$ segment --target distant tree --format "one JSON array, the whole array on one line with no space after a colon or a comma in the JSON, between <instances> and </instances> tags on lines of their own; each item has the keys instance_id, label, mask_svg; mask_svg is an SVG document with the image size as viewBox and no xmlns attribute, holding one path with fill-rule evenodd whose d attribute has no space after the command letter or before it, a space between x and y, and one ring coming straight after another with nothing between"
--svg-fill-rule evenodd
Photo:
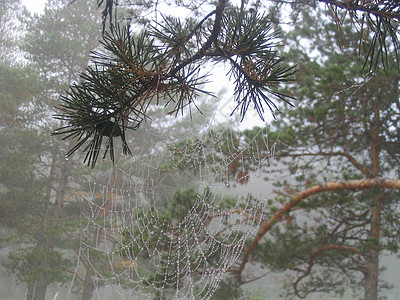
<instances>
[{"instance_id":1,"label":"distant tree","mask_svg":"<svg viewBox=\"0 0 400 300\"><path fill-rule=\"evenodd\" d=\"M44 189L46 178L38 174L41 167L39 156L47 151L48 137L32 126L36 117L28 109L34 98L39 95L42 86L31 68L15 65L11 66L0 62L0 84L1 88L0 97L1 108L0 150L2 154L0 161L0 192L1 226L8 229L9 234L3 237L7 240L12 237L13 250L9 257L10 261L6 265L16 276L19 281L28 285L28 299L44 299L47 284L54 282L62 282L66 279L59 267L68 265L67 260L62 260L59 253L44 246L46 234L51 236L54 234L46 230L46 217L50 208ZM36 295L32 292L36 289Z\"/></svg>"},{"instance_id":2,"label":"distant tree","mask_svg":"<svg viewBox=\"0 0 400 300\"><path fill-rule=\"evenodd\" d=\"M82 2L67 6L65 1L53 0L47 3L44 15L35 16L27 25L27 32L23 46L28 60L35 64L35 68L45 86L38 100L39 110L48 112L40 122L36 122L42 126L42 130L48 133L54 128L63 125L51 118L54 108L69 85L78 80L79 73L83 71L88 64L90 51L98 47L99 29L99 14L94 5L88 2ZM50 243L49 247L62 248L74 253L74 257L84 266L83 272L75 275L82 299L90 299L94 289L91 265L95 257L89 258L79 255L81 237L79 233L79 216L77 212L78 203L75 195L85 190L86 186L78 177L86 175L79 165L74 164L73 158L65 160L65 152L72 147L72 142L65 146L55 139L51 139L46 156L46 195L52 205L50 211L52 215L49 219L50 225L46 226L55 232L59 232L62 241ZM96 235L95 229L90 237L85 237L87 243L92 243ZM65 267L62 272L70 274L75 272ZM97 257L100 263L102 257Z\"/></svg>"},{"instance_id":3,"label":"distant tree","mask_svg":"<svg viewBox=\"0 0 400 300\"><path fill-rule=\"evenodd\" d=\"M39 95L43 87L34 71L32 65L24 65L20 62L16 61L18 49L17 36L23 33L17 31L14 25L18 23L18 16L22 14L27 16L18 1L6 1L1 4L2 13L0 25L2 29L2 39L8 39L1 46L3 56L0 63L0 105L1 109L0 128L0 150L2 154L0 161L0 207L1 213L0 222L1 228L7 228L9 233L2 237L12 245L13 250L5 264L8 269L16 275L18 281L28 285L27 299L44 299L47 285L53 282L62 282L66 279L62 271L57 267L69 265L67 260L62 260L59 253L50 249L43 247L44 237L47 233L43 221L48 206L44 191L45 177L36 173L40 168L40 154L45 152L49 141L47 136L41 134L33 125L37 116L32 108L32 104Z\"/></svg>"},{"instance_id":4,"label":"distant tree","mask_svg":"<svg viewBox=\"0 0 400 300\"><path fill-rule=\"evenodd\" d=\"M60 1L49 1L44 14L37 16L31 16L19 6L13 6L11 1L5 1L11 5L3 7L7 16L12 14L13 19L0 19L2 21L21 25L22 31L18 31L12 26L0 26L6 30L4 37L9 37L10 43L1 45L8 48L10 53L20 53L20 62L13 56L5 57L0 66L0 100L1 110L0 133L2 155L0 160L1 212L1 225L10 229L10 242L13 250L9 255L6 266L16 278L27 286L27 299L44 300L48 285L52 283L63 283L70 278L71 261L65 258L63 250L78 250L79 244L74 244L71 238L78 239L77 228L77 215L72 215L65 209L71 187L78 188L78 184L70 181L73 171L78 172L71 161L66 161L64 155L66 147L50 137L51 128L58 126L51 117L51 113L60 96L68 86L87 65L89 48L97 44L96 32L100 32L95 20L94 7L91 15L82 13L84 9L91 9L81 3L62 10ZM25 61L21 58L25 54Z\"/></svg>"},{"instance_id":5,"label":"distant tree","mask_svg":"<svg viewBox=\"0 0 400 300\"><path fill-rule=\"evenodd\" d=\"M33 97L39 93L41 87L34 73L28 68L16 65L12 66L0 62L0 99L1 111L0 150L2 154L0 160L0 184L1 188L0 197L0 223L2 228L7 228L10 233L2 237L7 241L10 237L14 237L13 242L21 243L25 249L16 250L11 255L12 262L6 264L12 272L16 274L18 280L28 285L28 295L33 291L34 285L40 277L44 275L33 262L36 249L33 241L41 239L43 231L43 207L47 205L44 197L43 184L45 179L41 176L34 176L38 166L37 156L38 152L44 151L47 140L46 136L40 136L37 131L28 126L32 120L32 116L21 108L29 104ZM54 272L48 272L52 278L44 276L42 281L46 280L47 284L60 280L60 276L54 276ZM47 272L54 266L47 265ZM38 294L43 293L38 287ZM44 262L48 261L42 256Z\"/></svg>"},{"instance_id":6,"label":"distant tree","mask_svg":"<svg viewBox=\"0 0 400 300\"><path fill-rule=\"evenodd\" d=\"M10 61L18 59L18 46L17 39L23 30L21 22L18 21L18 15L22 14L24 9L22 5L20 0L5 0L0 3L0 61Z\"/></svg>"},{"instance_id":7,"label":"distant tree","mask_svg":"<svg viewBox=\"0 0 400 300\"><path fill-rule=\"evenodd\" d=\"M329 292L342 294L348 287L357 294L364 286L364 300L378 299L380 276L379 258L383 251L398 255L399 247L398 198L400 187L398 176L400 168L399 151L400 147L398 125L400 113L398 72L393 66L377 71L372 75L365 75L362 60L356 58L358 50L357 39L348 23L342 23L341 51L338 42L338 33L333 35L335 24L323 21L313 12L301 10L297 16L302 25L287 34L287 43L291 46L287 56L299 63L296 83L289 86L288 90L299 100L296 108L279 115L279 119L268 130L268 138L289 146L279 148L276 159L280 164L284 164L293 176L288 175L286 180L280 183L282 189L276 205L271 211L272 216L263 222L257 234L245 251L240 265L236 270L239 280L244 282L243 269L248 262L259 262L277 271L291 270L291 292L302 298L313 292ZM299 46L298 39L308 36L311 49L307 52ZM311 58L308 53L317 48L322 57Z\"/></svg>"}]
</instances>

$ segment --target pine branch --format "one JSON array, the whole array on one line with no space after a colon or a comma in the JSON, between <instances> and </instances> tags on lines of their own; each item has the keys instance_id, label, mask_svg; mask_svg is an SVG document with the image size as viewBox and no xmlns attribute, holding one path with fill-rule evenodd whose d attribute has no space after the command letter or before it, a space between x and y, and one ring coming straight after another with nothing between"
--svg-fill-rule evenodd
<instances>
[{"instance_id":1,"label":"pine branch","mask_svg":"<svg viewBox=\"0 0 400 300\"><path fill-rule=\"evenodd\" d=\"M353 23L357 25L360 36L360 46L366 45L366 40L370 30L374 33L370 40L365 60L364 67L368 66L368 71L376 71L378 65L380 60L385 70L389 66L388 56L389 52L388 43L389 39L393 47L397 65L400 71L399 51L400 47L399 33L398 28L400 20L400 1L377 0L373 1L367 0L361 1L355 0L345 1L323 0L318 0L325 4L331 12L336 23L340 27L339 11L344 11L348 13Z\"/></svg>"},{"instance_id":2,"label":"pine branch","mask_svg":"<svg viewBox=\"0 0 400 300\"><path fill-rule=\"evenodd\" d=\"M227 0L219 0L219 3L215 11L215 15L216 15L212 31L210 36L198 52L189 59L183 62L174 68L171 72L171 76L173 76L180 70L189 64L205 56L208 49L211 47L212 43L216 43L217 42L217 38L219 34L221 29L221 25L223 14L224 9L226 5Z\"/></svg>"},{"instance_id":3,"label":"pine branch","mask_svg":"<svg viewBox=\"0 0 400 300\"><path fill-rule=\"evenodd\" d=\"M67 157L84 145L87 152L85 159L89 166L94 167L102 146L103 137L106 137L106 147L103 157L109 152L111 159L114 163L114 137L121 137L124 154L130 154L125 135L126 129L137 130L142 122L149 118L147 114L148 107L163 101L166 106L174 106L167 114L177 114L194 105L199 94L214 96L201 87L207 82L207 74L201 73L201 66L208 61L219 63L227 61L233 66L231 72L236 83L235 97L242 121L251 103L263 119L264 113L263 107L265 103L273 115L276 109L275 100L282 100L287 103L294 98L276 91L280 84L291 80L296 68L283 66L283 59L278 56L276 50L278 33L273 31L268 16L253 13L239 12L235 9L225 10L227 0L219 0L216 10L208 14L195 25L190 19L184 25L177 19L164 17L164 25L159 24L133 37L129 27L114 26L110 32L105 32L101 42L106 52L92 52L92 63L81 76L81 83L74 85L66 96L62 98L63 103L59 107L61 113L55 117L68 124L56 130L55 134L65 134L64 139L71 138L77 139L77 144L67 153ZM206 21L214 14L215 19L207 35ZM198 45L189 45L193 40L196 36Z\"/></svg>"},{"instance_id":4,"label":"pine branch","mask_svg":"<svg viewBox=\"0 0 400 300\"><path fill-rule=\"evenodd\" d=\"M377 17L382 17L400 21L400 16L398 11L395 10L400 7L400 3L393 1L384 0L384 1L379 0L377 1L361 1L361 5L359 1L345 1L323 0L319 0L319 1L328 5L335 6L342 9L352 12L358 11L367 13L373 15Z\"/></svg>"}]
</instances>

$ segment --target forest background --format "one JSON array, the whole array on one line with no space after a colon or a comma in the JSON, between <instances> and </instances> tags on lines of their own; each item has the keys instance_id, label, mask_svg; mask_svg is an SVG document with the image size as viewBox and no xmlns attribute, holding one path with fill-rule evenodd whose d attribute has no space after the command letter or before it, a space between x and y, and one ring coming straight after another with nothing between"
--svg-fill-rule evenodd
<instances>
[{"instance_id":1,"label":"forest background","mask_svg":"<svg viewBox=\"0 0 400 300\"><path fill-rule=\"evenodd\" d=\"M77 151L66 159L65 154L74 148L74 141L64 140L52 135L65 121L53 118L71 86L92 62L89 53L102 50L102 18L95 1L76 1L68 7L63 1L49 1L42 15L32 15L16 0L6 0L1 3L1 49L0 190L2 297L6 299L50 299L59 292L59 298L74 299L134 297L144 290L136 285L151 286L145 292L155 299L172 299L178 295L175 286L184 287L185 277L157 279L160 272L169 273L161 258L155 274L139 281L127 273L140 269L138 257L144 261L154 249L141 250L139 246L157 237L158 241L164 239L159 231L150 237L125 226L117 232L122 238L111 237L112 249L108 252L99 246L99 241L110 237L101 231L112 226L103 221L119 204L141 186L140 197L154 203L163 221L184 224L186 216L192 217L196 200L209 205L209 199L219 199L219 216L223 213L230 218L240 210L239 221L247 225L235 229L229 236L213 233L218 247L233 237L246 236L237 245L230 243L233 252L240 248L239 258L227 268L214 257L225 257L220 247L212 253L204 252L208 259L198 264L215 264L224 275L208 295L202 295L192 283L193 293L215 299L236 299L349 298L355 295L367 299L397 299L400 293L398 277L399 220L398 187L400 150L398 70L393 46L387 45L388 63L378 59L376 69L369 70L360 51L360 35L344 14L339 27L328 14L333 7L309 2L263 6L258 2L245 4L249 13L265 10L270 14L266 20L276 28L288 21L281 34L279 52L289 69L296 65L295 81L286 81L278 91L289 96L294 107L278 102L279 111L271 108L277 119L244 131L236 117L216 118L215 113L231 98L232 88L222 90L215 99L206 93L196 102L202 115L195 109L175 118L165 116L162 105L149 107L153 117L126 138L133 156L123 156L123 146L116 145L115 165L107 155L92 169L81 163L86 155ZM118 18L142 24L148 24L142 14L153 7L151 1L120 11ZM136 216L139 221L155 216L147 205L138 205L142 212ZM115 289L107 286L117 274L126 274ZM205 175L218 174L213 185L200 176L202 169ZM169 257L173 273L180 264L179 257ZM129 188L118 194L116 186L125 186L128 181ZM101 208L94 218L93 203ZM202 279L201 270L190 275ZM205 220L201 225L210 226Z\"/></svg>"}]
</instances>

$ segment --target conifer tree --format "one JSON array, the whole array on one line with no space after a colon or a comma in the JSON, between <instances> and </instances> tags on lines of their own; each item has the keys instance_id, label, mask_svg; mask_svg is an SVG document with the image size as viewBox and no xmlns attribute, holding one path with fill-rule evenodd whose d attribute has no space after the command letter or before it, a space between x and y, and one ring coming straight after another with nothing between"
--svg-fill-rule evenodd
<instances>
[{"instance_id":1,"label":"conifer tree","mask_svg":"<svg viewBox=\"0 0 400 300\"><path fill-rule=\"evenodd\" d=\"M398 72L393 64L385 70L377 70L375 74L365 75L362 59L356 59L358 50L357 37L351 29L351 24L343 23L340 49L334 23L321 20L316 12L300 10L297 18L302 22L286 35L290 49L286 56L299 62L296 83L288 87L298 100L296 109L286 111L267 131L271 141L278 140L289 147L281 147L277 152L277 160L284 165L288 174L285 181L279 183L282 188L272 215L260 227L257 235L245 251L237 273L240 281L245 282L243 270L247 262L258 261L276 271L291 270L289 293L302 298L313 292L322 292L342 295L346 289L351 289L356 295L363 294L366 300L378 299L383 274L379 263L382 252L398 255L398 204L396 200L400 186L397 175L400 167L398 153L399 145L397 124L399 117L399 95ZM298 41L305 37L309 37L309 53L303 49ZM317 48L323 58L310 56L310 51ZM396 53L390 52L387 56L394 57ZM278 225L283 220L285 225Z\"/></svg>"},{"instance_id":2,"label":"conifer tree","mask_svg":"<svg viewBox=\"0 0 400 300\"><path fill-rule=\"evenodd\" d=\"M10 1L0 4L5 16L11 15L9 20L0 14L0 26L5 34L2 38L8 37L8 43L1 44L5 49L4 54L12 53L1 58L0 69L0 104L1 108L0 135L2 157L0 161L0 171L1 193L0 199L2 228L11 228L3 238L9 240L12 250L5 264L6 268L22 283L27 286L27 299L41 300L45 298L48 286L53 283L63 283L70 279L69 272L70 260L65 258L63 251L70 252L78 247L71 238L78 239L77 230L76 215L71 215L65 208L65 203L72 185L77 189L79 185L71 182L73 164L64 157L66 147L50 136L51 128L57 126L51 116L51 112L60 95L87 64L88 56L87 47L94 47L97 41L96 32L100 33L97 24L82 14L82 8L76 6L60 8L61 1L49 1L44 14L33 16L23 9L19 1ZM13 26L5 26L9 23L20 25L21 32ZM25 65L21 61L21 55L25 56Z\"/></svg>"}]
</instances>

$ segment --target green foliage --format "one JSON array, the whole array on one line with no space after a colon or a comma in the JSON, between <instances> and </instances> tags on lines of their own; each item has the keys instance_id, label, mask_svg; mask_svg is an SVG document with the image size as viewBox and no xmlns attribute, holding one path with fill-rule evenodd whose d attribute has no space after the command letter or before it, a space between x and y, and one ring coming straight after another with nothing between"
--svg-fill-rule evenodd
<instances>
[{"instance_id":1,"label":"green foliage","mask_svg":"<svg viewBox=\"0 0 400 300\"><path fill-rule=\"evenodd\" d=\"M266 291L259 287L255 287L250 293L248 300L263 300L272 299L268 297L268 293Z\"/></svg>"},{"instance_id":2,"label":"green foliage","mask_svg":"<svg viewBox=\"0 0 400 300\"><path fill-rule=\"evenodd\" d=\"M15 252L11 252L8 257L9 261L5 264L11 272L16 274L19 281L25 283L31 284L43 279L48 284L56 282L65 282L70 277L63 272L63 268L71 267L71 262L61 256L60 252L47 248L42 248L39 246L32 246L19 249Z\"/></svg>"},{"instance_id":3,"label":"green foliage","mask_svg":"<svg viewBox=\"0 0 400 300\"><path fill-rule=\"evenodd\" d=\"M183 221L186 215L194 208L196 208L195 204L198 194L195 190L191 189L182 191L178 189L176 190L172 200L168 205L167 209L163 215L170 218L175 219L179 222ZM205 190L206 197L200 196L206 204L207 202L207 194L209 198L210 193L209 190Z\"/></svg>"},{"instance_id":4,"label":"green foliage","mask_svg":"<svg viewBox=\"0 0 400 300\"><path fill-rule=\"evenodd\" d=\"M40 176L34 176L36 170L38 166L37 154L42 152L46 147L48 137L41 135L34 129L26 126L26 122L30 122L34 120L34 116L27 108L31 100L40 90L41 86L33 73L31 68L27 66L25 67L10 63L2 62L0 65L0 105L1 109L0 128L0 151L2 154L0 158L0 212L2 225L11 227L16 226L29 215L29 211L38 211L37 207L43 203L43 189L42 187L44 179Z\"/></svg>"},{"instance_id":5,"label":"green foliage","mask_svg":"<svg viewBox=\"0 0 400 300\"><path fill-rule=\"evenodd\" d=\"M211 298L211 299L215 300L234 299L248 299L244 297L244 293L240 286L234 278L230 277L226 278L228 279L223 280Z\"/></svg>"},{"instance_id":6,"label":"green foliage","mask_svg":"<svg viewBox=\"0 0 400 300\"><path fill-rule=\"evenodd\" d=\"M85 162L93 168L97 162L103 136L108 136L104 157L108 152L114 161L113 137L121 136L124 153L130 153L125 140L125 130L129 128L136 130L143 121L149 118L148 111L149 104L164 104L171 108L168 114L182 113L186 108L190 110L199 94L212 95L202 87L207 81L207 74L202 71L202 67L209 62L231 64L231 74L236 82L235 97L242 120L250 104L254 106L262 119L264 114L264 103L273 112L276 108L273 99L286 101L289 97L276 90L279 85L290 80L295 71L293 67L284 66L275 49L278 33L274 32L268 17L251 12L246 12L231 8L224 11L225 4L220 3L217 9L199 22L190 19L183 25L179 19L164 17L162 23L153 25L146 31L138 33L134 37L129 26L115 26L103 36L102 44L107 52L93 52L92 57L92 64L81 77L81 83L72 86L67 96L63 98L63 104L59 107L61 112L56 118L66 121L66 125L58 129L54 134L67 134L63 139L76 138L79 142L66 155L70 155L87 142ZM113 124L113 128L106 134L99 124ZM216 18L212 28L208 19L215 14ZM213 34L207 35L207 30Z\"/></svg>"},{"instance_id":7,"label":"green foliage","mask_svg":"<svg viewBox=\"0 0 400 300\"><path fill-rule=\"evenodd\" d=\"M122 234L122 242L123 246L116 252L125 258L133 258L139 255L147 258L153 250L161 245L165 245L165 249L166 253L177 245L174 237L169 238L164 234L169 232L174 235L182 233L183 228L182 223L186 222L185 218L187 217L190 211L196 210L200 214L207 202L207 198L211 195L207 188L202 195L192 189L181 191L178 189L173 196L172 201L164 202L165 208L159 215L154 214L155 209L151 207L147 210L140 209L135 212L136 216L135 218L138 223L136 227L131 230L125 229ZM145 249L141 249L141 241L149 246ZM199 196L203 199L201 203L196 203ZM147 228L144 232L142 228ZM140 242L136 243L137 238Z\"/></svg>"},{"instance_id":8,"label":"green foliage","mask_svg":"<svg viewBox=\"0 0 400 300\"><path fill-rule=\"evenodd\" d=\"M9 130L3 129L0 133L0 150L2 154L0 160L0 176L1 188L0 192L1 222L3 226L20 226L21 221L29 216L34 210L38 214L40 205L44 202L43 195L43 187L44 178L40 177L32 178L37 166L37 159L36 154L31 151L35 149L41 151L45 144L40 144L45 142L42 137L38 137L37 132L28 129L20 130Z\"/></svg>"},{"instance_id":9,"label":"green foliage","mask_svg":"<svg viewBox=\"0 0 400 300\"><path fill-rule=\"evenodd\" d=\"M93 50L98 44L97 40L100 34L95 9L95 4L90 1L79 1L66 7L64 0L54 0L48 4L45 14L27 17L24 21L27 27L21 47L26 58L29 62L33 63L36 71L49 93L40 100L49 105L49 109L54 113L54 106L58 105L60 97L72 82L77 81L79 73L87 66L89 58L89 52Z\"/></svg>"},{"instance_id":10,"label":"green foliage","mask_svg":"<svg viewBox=\"0 0 400 300\"><path fill-rule=\"evenodd\" d=\"M365 75L362 59L356 59L358 49L357 36L350 24L343 22L340 27L343 31L342 49L336 44L335 25L315 17L313 12L304 10L295 15L299 18L295 29L283 37L290 47L286 55L288 59L298 63L297 81L285 87L298 99L297 108L282 113L267 130L269 140L277 143L278 155L275 160L287 175L283 181L274 183L280 190L275 202L286 203L300 192L322 183L378 177L393 178L400 165L395 150L400 144L396 141L399 103L398 73L394 65L387 65L384 71L378 69L374 74ZM278 272L291 271L288 275L287 296L306 297L309 293L320 292L340 296L348 289L361 294L366 267L371 264L371 251L398 253L398 214L397 205L391 199L399 193L372 189L361 192L348 190L319 193L302 201L291 212L275 222L273 227L252 254L252 261ZM380 238L372 235L370 230L373 215L382 203L382 220L379 224ZM302 38L309 39L310 49L303 49L299 43ZM282 208L277 206L271 201L269 209L272 214ZM315 49L325 56L318 57L308 56ZM255 135L256 130L246 132L250 138ZM388 50L387 55L395 60L395 54Z\"/></svg>"},{"instance_id":11,"label":"green foliage","mask_svg":"<svg viewBox=\"0 0 400 300\"><path fill-rule=\"evenodd\" d=\"M28 66L24 66L15 64L13 65L4 62L0 62L0 126L10 126L19 127L23 125L21 123L26 122L27 112L22 112L22 108L26 106L32 99L34 95L38 94L41 88L37 78L33 72L32 68Z\"/></svg>"},{"instance_id":12,"label":"green foliage","mask_svg":"<svg viewBox=\"0 0 400 300\"><path fill-rule=\"evenodd\" d=\"M259 15L253 12L250 13L237 10L232 10L222 24L223 28L217 49L218 51L222 51L224 55L214 59L218 60L228 60L231 65L230 73L233 77L235 82L235 100L238 104L232 114L237 110L240 110L241 121L245 117L248 107L252 105L262 120L264 120L264 111L263 104L265 103L273 115L277 107L272 99L276 98L291 105L287 99L294 99L289 96L275 90L280 84L293 80L292 76L295 72L295 67L289 67L282 65L283 58L277 57L276 51L277 43L276 41L279 36L279 32L274 31L269 16ZM252 74L258 74L255 79Z\"/></svg>"},{"instance_id":13,"label":"green foliage","mask_svg":"<svg viewBox=\"0 0 400 300\"><path fill-rule=\"evenodd\" d=\"M96 24L90 17L94 14L84 14L90 6L83 4L62 9L59 1L50 1L44 14L31 16L21 10L17 12L18 22L22 22L24 31L16 33L9 28L11 36L18 37L18 56L24 55L26 60L25 64L19 64L14 61L1 61L0 66L0 149L2 154L0 158L0 224L5 231L7 240L11 251L6 267L19 281L27 286L29 295L33 295L35 286L45 292L50 283L63 283L71 279L69 271L73 269L71 262L64 255L75 260L74 251L78 249L79 233L77 229L80 224L79 214L70 214L68 210L63 211L70 190L71 162L66 162L62 151L64 147L49 137L54 123L50 115L60 95L87 63L88 55L85 51L96 38L95 32L86 32L94 29ZM73 183L74 188L79 188L80 183ZM0 18L1 29L4 20Z\"/></svg>"}]
</instances>

